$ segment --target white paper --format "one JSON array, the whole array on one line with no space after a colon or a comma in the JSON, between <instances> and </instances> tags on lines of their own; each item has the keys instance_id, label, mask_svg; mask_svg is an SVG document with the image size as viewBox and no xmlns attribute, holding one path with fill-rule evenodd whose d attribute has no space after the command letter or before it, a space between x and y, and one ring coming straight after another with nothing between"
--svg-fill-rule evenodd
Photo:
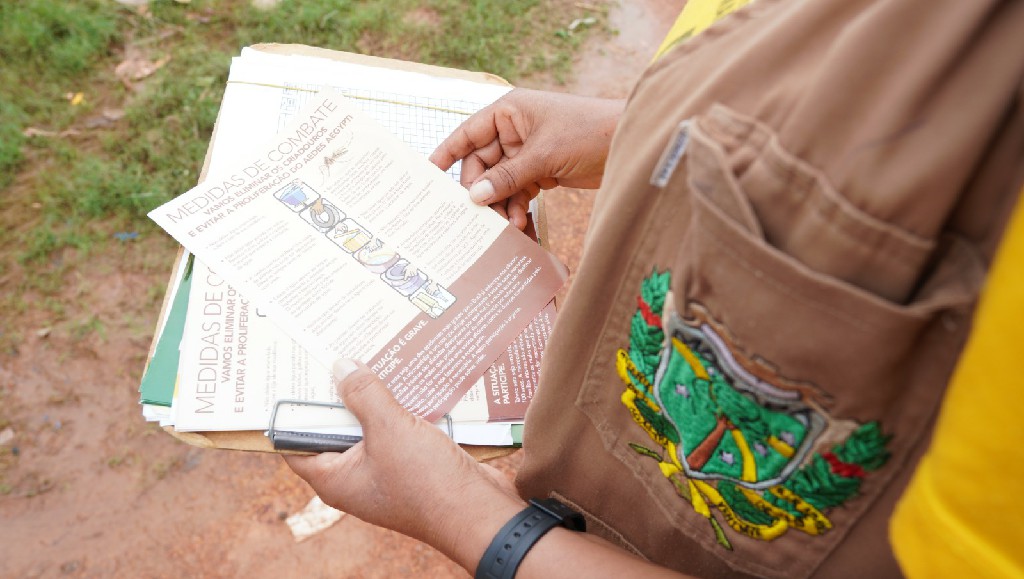
<instances>
[{"instance_id":1,"label":"white paper","mask_svg":"<svg viewBox=\"0 0 1024 579\"><path fill-rule=\"evenodd\" d=\"M300 542L327 529L339 521L346 513L325 504L319 496L314 496L306 506L300 511L287 517L286 522L290 529L296 542Z\"/></svg>"},{"instance_id":2,"label":"white paper","mask_svg":"<svg viewBox=\"0 0 1024 579\"><path fill-rule=\"evenodd\" d=\"M465 349L504 349L502 332L525 327L559 285L554 280L565 273L542 251L516 232L503 248L514 247L513 256L503 263L483 263L480 259L509 228L506 222L488 209L475 206L458 185L360 113L338 94L320 93L281 136L247 155L234 169L210 176L205 183L149 214L168 232L265 308L269 316L325 366L338 356L368 360L379 357L373 368L383 375L405 373L395 395L412 410L428 415L450 407L491 361ZM458 301L452 286L472 267L494 267L490 281L475 279L450 327L432 327L429 320L440 318ZM444 352L446 359L417 362L427 354L409 352L412 366L402 366L398 351L427 327L443 333L426 344ZM452 370L462 382L454 390L424 396L422 381L441 382L439 373ZM207 296L203 308L222 309L225 295ZM224 392L211 379L202 394ZM484 336L448 331L471 326ZM399 337L388 353L382 349Z\"/></svg>"}]
</instances>

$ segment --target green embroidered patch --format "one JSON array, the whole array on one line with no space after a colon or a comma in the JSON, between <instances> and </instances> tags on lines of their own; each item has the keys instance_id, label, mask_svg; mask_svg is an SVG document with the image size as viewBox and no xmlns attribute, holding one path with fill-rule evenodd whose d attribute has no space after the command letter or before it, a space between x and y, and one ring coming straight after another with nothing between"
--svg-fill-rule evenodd
<instances>
[{"instance_id":1,"label":"green embroidered patch","mask_svg":"<svg viewBox=\"0 0 1024 579\"><path fill-rule=\"evenodd\" d=\"M670 284L670 273L654 271L643 280L631 324L628 352L620 349L616 362L619 375L626 387L621 401L663 453L629 442L633 451L657 461L662 474L671 481L678 494L709 520L719 545L733 548L716 517L722 516L727 526L751 538L771 541L792 527L814 536L825 532L833 526L822 511L838 506L856 495L866 474L881 467L888 459L887 439L876 422L858 425L846 439L830 448L822 449L818 441L829 427L840 423L825 416L817 406L804 399L806 389L787 387L788 380L767 381L753 374L733 352L712 325L714 320L683 320L675 313L664 315Z\"/></svg>"}]
</instances>

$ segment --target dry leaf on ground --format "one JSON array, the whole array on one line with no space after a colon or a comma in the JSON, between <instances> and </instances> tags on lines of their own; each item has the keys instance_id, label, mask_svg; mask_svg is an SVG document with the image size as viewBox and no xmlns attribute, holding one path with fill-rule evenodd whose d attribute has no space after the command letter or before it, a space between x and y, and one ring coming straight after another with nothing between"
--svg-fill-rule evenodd
<instances>
[{"instance_id":1,"label":"dry leaf on ground","mask_svg":"<svg viewBox=\"0 0 1024 579\"><path fill-rule=\"evenodd\" d=\"M78 130L73 129L69 129L61 131L56 131L41 129L34 127L25 128L22 133L26 138L39 137L64 137L77 136L81 134Z\"/></svg>"},{"instance_id":2,"label":"dry leaf on ground","mask_svg":"<svg viewBox=\"0 0 1024 579\"><path fill-rule=\"evenodd\" d=\"M154 61L148 59L141 55L134 55L130 53L134 51L129 50L129 55L126 59L116 66L114 72L116 76L124 82L136 81L141 80L152 75L170 61L171 57L167 56Z\"/></svg>"}]
</instances>

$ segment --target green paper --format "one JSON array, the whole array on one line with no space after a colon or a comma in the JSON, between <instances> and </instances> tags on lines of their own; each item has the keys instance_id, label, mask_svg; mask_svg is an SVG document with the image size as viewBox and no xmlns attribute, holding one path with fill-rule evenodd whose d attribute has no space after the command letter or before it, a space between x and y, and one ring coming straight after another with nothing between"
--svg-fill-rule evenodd
<instances>
[{"instance_id":1,"label":"green paper","mask_svg":"<svg viewBox=\"0 0 1024 579\"><path fill-rule=\"evenodd\" d=\"M158 341L154 355L144 373L140 386L140 403L170 407L172 401L178 370L180 355L179 347L183 337L191 283L191 264L187 264L187 269L174 297L168 317Z\"/></svg>"},{"instance_id":2,"label":"green paper","mask_svg":"<svg viewBox=\"0 0 1024 579\"><path fill-rule=\"evenodd\" d=\"M512 424L511 427L511 433L513 441L513 446L518 447L522 446L523 435L523 431L524 425L520 424Z\"/></svg>"}]
</instances>

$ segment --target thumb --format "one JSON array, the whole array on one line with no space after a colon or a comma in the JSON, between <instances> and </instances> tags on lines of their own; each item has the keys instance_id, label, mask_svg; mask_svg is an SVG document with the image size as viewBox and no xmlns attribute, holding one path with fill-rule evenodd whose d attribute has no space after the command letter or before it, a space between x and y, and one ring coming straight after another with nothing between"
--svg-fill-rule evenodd
<instances>
[{"instance_id":1,"label":"thumb","mask_svg":"<svg viewBox=\"0 0 1024 579\"><path fill-rule=\"evenodd\" d=\"M399 404L382 380L361 362L343 358L335 361L332 368L336 388L346 408L353 413L365 431L371 430L380 424L388 421L397 413L406 413L405 409Z\"/></svg>"},{"instance_id":2,"label":"thumb","mask_svg":"<svg viewBox=\"0 0 1024 579\"><path fill-rule=\"evenodd\" d=\"M545 174L543 158L524 151L514 157L503 159L478 177L469 189L469 195L473 202L482 205L488 205L505 199L517 192L528 188L536 182L551 175Z\"/></svg>"}]
</instances>

